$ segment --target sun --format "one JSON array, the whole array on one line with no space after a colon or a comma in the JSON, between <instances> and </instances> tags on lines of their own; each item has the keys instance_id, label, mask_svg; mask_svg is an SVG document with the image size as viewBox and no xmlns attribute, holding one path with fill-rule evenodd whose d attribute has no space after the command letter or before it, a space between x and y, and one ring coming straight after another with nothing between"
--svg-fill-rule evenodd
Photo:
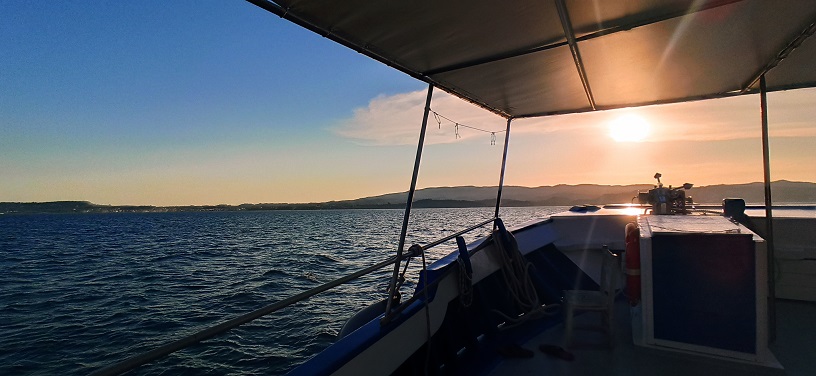
<instances>
[{"instance_id":1,"label":"sun","mask_svg":"<svg viewBox=\"0 0 816 376\"><path fill-rule=\"evenodd\" d=\"M620 116L609 123L610 132L609 135L617 142L639 142L644 140L649 135L650 125L644 118L634 114L626 114Z\"/></svg>"}]
</instances>

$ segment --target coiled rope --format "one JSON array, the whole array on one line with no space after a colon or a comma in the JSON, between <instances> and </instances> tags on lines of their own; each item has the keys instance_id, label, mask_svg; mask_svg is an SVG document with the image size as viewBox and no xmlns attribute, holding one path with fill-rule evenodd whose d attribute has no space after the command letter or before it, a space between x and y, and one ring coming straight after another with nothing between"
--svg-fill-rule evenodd
<instances>
[{"instance_id":1,"label":"coiled rope","mask_svg":"<svg viewBox=\"0 0 816 376\"><path fill-rule=\"evenodd\" d=\"M457 259L458 263L458 272L459 276L458 280L459 296L460 303L463 307L467 308L471 306L473 301L473 296L472 275L468 273L465 264L465 262L461 257Z\"/></svg>"},{"instance_id":2,"label":"coiled rope","mask_svg":"<svg viewBox=\"0 0 816 376\"><path fill-rule=\"evenodd\" d=\"M536 291L535 286L530 275L530 270L535 266L526 260L519 250L518 245L512 234L504 229L502 224L498 230L493 232L494 243L497 249L501 273L505 284L513 301L522 313L514 317L496 309L491 310L505 319L505 324L499 329L505 329L519 325L529 320L556 314L560 308L559 304L542 305Z\"/></svg>"}]
</instances>

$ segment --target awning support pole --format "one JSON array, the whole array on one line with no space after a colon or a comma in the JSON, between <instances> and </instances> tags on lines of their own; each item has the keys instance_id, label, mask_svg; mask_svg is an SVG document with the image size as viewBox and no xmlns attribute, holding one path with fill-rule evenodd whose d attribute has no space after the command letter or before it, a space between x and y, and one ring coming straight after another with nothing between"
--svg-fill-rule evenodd
<instances>
[{"instance_id":1,"label":"awning support pole","mask_svg":"<svg viewBox=\"0 0 816 376\"><path fill-rule=\"evenodd\" d=\"M500 178L498 188L496 204L494 217L497 218L499 217L499 213L502 193L504 181L507 157L509 140L510 133L510 129L512 118L508 118L507 121L505 134L504 147L501 167Z\"/></svg>"},{"instance_id":2,"label":"awning support pole","mask_svg":"<svg viewBox=\"0 0 816 376\"><path fill-rule=\"evenodd\" d=\"M565 0L557 0L555 1L562 26L580 78L589 104L592 110L596 110L596 105L583 62L578 47L574 32L567 9L565 2Z\"/></svg>"},{"instance_id":3,"label":"awning support pole","mask_svg":"<svg viewBox=\"0 0 816 376\"><path fill-rule=\"evenodd\" d=\"M767 92L765 76L764 73L760 78L761 115L762 119L762 141L765 203L766 229L766 233L765 237L767 249L768 281L768 291L769 304L768 308L769 330L769 342L774 342L776 337L775 280L776 276L773 227L772 202L770 172L769 141L767 105Z\"/></svg>"},{"instance_id":4,"label":"awning support pole","mask_svg":"<svg viewBox=\"0 0 816 376\"><path fill-rule=\"evenodd\" d=\"M397 252L393 273L388 289L389 296L386 305L386 317L391 310L392 304L398 293L397 288L397 282L404 251L408 225L414 195L419 172L421 157L423 149L433 90L433 84L429 84L419 139L417 149L411 183L407 198Z\"/></svg>"}]
</instances>

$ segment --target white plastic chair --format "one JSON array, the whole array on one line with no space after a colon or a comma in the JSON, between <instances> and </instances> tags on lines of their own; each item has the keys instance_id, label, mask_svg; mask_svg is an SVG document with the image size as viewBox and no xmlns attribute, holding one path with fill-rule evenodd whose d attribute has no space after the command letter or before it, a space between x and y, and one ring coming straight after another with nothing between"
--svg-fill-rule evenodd
<instances>
[{"instance_id":1,"label":"white plastic chair","mask_svg":"<svg viewBox=\"0 0 816 376\"><path fill-rule=\"evenodd\" d=\"M564 346L569 347L572 343L574 316L579 311L593 311L601 313L601 324L600 329L608 336L610 349L613 345L614 302L616 294L617 283L619 279L620 265L620 256L611 252L606 245L603 250L603 260L601 269L600 290L564 290L565 331Z\"/></svg>"}]
</instances>

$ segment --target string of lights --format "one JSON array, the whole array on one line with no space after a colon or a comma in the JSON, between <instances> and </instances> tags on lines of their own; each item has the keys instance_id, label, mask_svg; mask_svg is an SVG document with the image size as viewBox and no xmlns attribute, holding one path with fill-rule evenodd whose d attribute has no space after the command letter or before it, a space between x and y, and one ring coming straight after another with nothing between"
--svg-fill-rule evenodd
<instances>
[{"instance_id":1,"label":"string of lights","mask_svg":"<svg viewBox=\"0 0 816 376\"><path fill-rule=\"evenodd\" d=\"M481 132L488 133L491 135L491 145L496 145L496 134L504 132L507 130L493 131L487 130L480 128L460 123L442 115L435 111L431 109L431 111L437 124L440 130L444 120L452 124L453 124L454 132L456 139L462 138L459 132L459 128L462 127Z\"/></svg>"}]
</instances>

